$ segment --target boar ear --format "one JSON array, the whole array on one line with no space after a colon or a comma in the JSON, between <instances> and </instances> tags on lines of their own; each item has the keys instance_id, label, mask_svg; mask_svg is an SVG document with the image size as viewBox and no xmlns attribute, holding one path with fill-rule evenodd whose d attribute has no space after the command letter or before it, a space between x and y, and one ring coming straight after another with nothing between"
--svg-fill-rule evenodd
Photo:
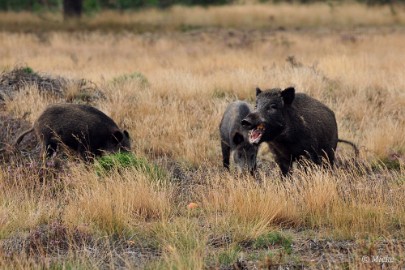
<instances>
[{"instance_id":1,"label":"boar ear","mask_svg":"<svg viewBox=\"0 0 405 270\"><path fill-rule=\"evenodd\" d=\"M124 134L120 131L118 130L113 133L113 137L117 142L121 142L123 140L124 136Z\"/></svg>"},{"instance_id":2,"label":"boar ear","mask_svg":"<svg viewBox=\"0 0 405 270\"><path fill-rule=\"evenodd\" d=\"M286 104L288 105L292 103L294 99L295 95L295 91L294 87L290 87L285 89L281 92L281 97L283 98L284 104Z\"/></svg>"},{"instance_id":3,"label":"boar ear","mask_svg":"<svg viewBox=\"0 0 405 270\"><path fill-rule=\"evenodd\" d=\"M126 138L130 138L129 134L127 130L124 130L123 133Z\"/></svg>"},{"instance_id":4,"label":"boar ear","mask_svg":"<svg viewBox=\"0 0 405 270\"><path fill-rule=\"evenodd\" d=\"M256 87L256 96L258 96L261 92L262 94L262 90L258 87Z\"/></svg>"},{"instance_id":5,"label":"boar ear","mask_svg":"<svg viewBox=\"0 0 405 270\"><path fill-rule=\"evenodd\" d=\"M237 132L235 133L234 134L232 138L233 143L236 145L238 145L244 141L244 139L243 135Z\"/></svg>"}]
</instances>

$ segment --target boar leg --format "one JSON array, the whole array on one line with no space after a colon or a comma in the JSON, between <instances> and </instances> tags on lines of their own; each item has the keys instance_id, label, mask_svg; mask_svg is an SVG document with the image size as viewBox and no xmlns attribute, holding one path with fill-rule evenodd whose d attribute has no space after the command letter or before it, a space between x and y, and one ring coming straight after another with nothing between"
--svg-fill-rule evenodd
<instances>
[{"instance_id":1,"label":"boar leg","mask_svg":"<svg viewBox=\"0 0 405 270\"><path fill-rule=\"evenodd\" d=\"M221 145L223 158L223 166L227 169L229 170L230 156L230 149L229 145L221 141Z\"/></svg>"},{"instance_id":2,"label":"boar leg","mask_svg":"<svg viewBox=\"0 0 405 270\"><path fill-rule=\"evenodd\" d=\"M57 142L53 141L55 140L50 140L45 142L44 143L44 153L46 153L46 157L48 158L52 157L52 155L56 152L57 148Z\"/></svg>"},{"instance_id":3,"label":"boar leg","mask_svg":"<svg viewBox=\"0 0 405 270\"><path fill-rule=\"evenodd\" d=\"M276 155L275 160L279 167L283 176L286 176L290 174L291 173L292 161L287 159L285 159L281 157Z\"/></svg>"},{"instance_id":4,"label":"boar leg","mask_svg":"<svg viewBox=\"0 0 405 270\"><path fill-rule=\"evenodd\" d=\"M334 161L335 155L334 150L330 150L326 152L328 160L328 162L331 168L335 167L334 166Z\"/></svg>"}]
</instances>

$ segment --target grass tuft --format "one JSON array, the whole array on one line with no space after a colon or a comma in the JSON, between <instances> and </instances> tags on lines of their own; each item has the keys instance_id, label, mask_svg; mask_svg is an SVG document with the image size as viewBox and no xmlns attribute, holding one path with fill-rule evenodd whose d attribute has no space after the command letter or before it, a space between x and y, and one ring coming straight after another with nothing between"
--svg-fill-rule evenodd
<instances>
[{"instance_id":1,"label":"grass tuft","mask_svg":"<svg viewBox=\"0 0 405 270\"><path fill-rule=\"evenodd\" d=\"M256 249L261 249L268 248L274 246L281 246L281 247L287 254L291 254L292 252L292 241L291 237L285 236L276 230L275 232L271 232L261 235L254 241L253 246Z\"/></svg>"},{"instance_id":2,"label":"grass tuft","mask_svg":"<svg viewBox=\"0 0 405 270\"><path fill-rule=\"evenodd\" d=\"M24 73L29 74L34 74L34 70L30 67L26 66L27 67L23 67L22 70Z\"/></svg>"},{"instance_id":3,"label":"grass tuft","mask_svg":"<svg viewBox=\"0 0 405 270\"><path fill-rule=\"evenodd\" d=\"M142 89L146 88L150 86L150 84L147 78L142 73L138 72L135 72L133 73L121 75L115 78L113 78L112 83L114 84L118 84L118 85L122 84L126 82L134 81L137 82Z\"/></svg>"},{"instance_id":4,"label":"grass tuft","mask_svg":"<svg viewBox=\"0 0 405 270\"><path fill-rule=\"evenodd\" d=\"M95 163L95 170L98 175L102 176L115 171L120 171L124 169L133 168L146 174L153 180L161 180L165 178L166 174L163 169L162 169L156 165L152 164L145 158L141 157L137 157L133 154L129 152L121 152L117 153L103 156L97 159Z\"/></svg>"}]
</instances>

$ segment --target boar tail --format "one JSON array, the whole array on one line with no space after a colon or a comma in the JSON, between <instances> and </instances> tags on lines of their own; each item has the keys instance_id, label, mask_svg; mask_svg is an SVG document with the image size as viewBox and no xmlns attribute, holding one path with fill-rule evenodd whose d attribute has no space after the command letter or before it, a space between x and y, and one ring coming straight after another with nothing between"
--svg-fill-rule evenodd
<instances>
[{"instance_id":1,"label":"boar tail","mask_svg":"<svg viewBox=\"0 0 405 270\"><path fill-rule=\"evenodd\" d=\"M355 156L358 157L359 155L359 150L357 146L352 142L347 140L339 139L338 138L338 142L340 142L348 144L352 146L355 152Z\"/></svg>"},{"instance_id":2,"label":"boar tail","mask_svg":"<svg viewBox=\"0 0 405 270\"><path fill-rule=\"evenodd\" d=\"M30 128L30 129L25 131L21 134L19 136L15 141L13 145L15 147L20 143L25 136L26 135L29 133L30 133L34 131L34 127Z\"/></svg>"}]
</instances>

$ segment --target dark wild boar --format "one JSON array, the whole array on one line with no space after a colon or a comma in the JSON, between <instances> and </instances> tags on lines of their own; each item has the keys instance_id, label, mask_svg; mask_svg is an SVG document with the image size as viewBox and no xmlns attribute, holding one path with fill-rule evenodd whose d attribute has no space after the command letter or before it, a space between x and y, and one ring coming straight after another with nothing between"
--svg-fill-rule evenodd
<instances>
[{"instance_id":1,"label":"dark wild boar","mask_svg":"<svg viewBox=\"0 0 405 270\"><path fill-rule=\"evenodd\" d=\"M263 91L258 88L256 90L256 105L255 110L242 120L242 124L245 129L249 130L249 141L253 144L259 144L263 142L267 142L283 175L285 176L290 173L293 162L298 160L301 157L305 157L311 160L316 164L320 165L323 158L327 160L332 167L334 165L335 153L338 141L348 143L354 147L357 155L357 147L352 143L348 141L338 139L338 130L334 112L317 100L302 93L295 93L295 88L291 87L283 90L277 88Z\"/></svg>"},{"instance_id":2,"label":"dark wild boar","mask_svg":"<svg viewBox=\"0 0 405 270\"><path fill-rule=\"evenodd\" d=\"M219 127L220 131L222 153L223 157L223 166L229 170L230 158L231 151L232 152L235 165L240 171L244 168L247 167L250 173L253 175L256 169L256 158L258 150L258 145L249 144L248 131L242 127L241 122L251 111L251 107L248 103L241 101L235 101L228 105L225 111Z\"/></svg>"},{"instance_id":3,"label":"dark wild boar","mask_svg":"<svg viewBox=\"0 0 405 270\"><path fill-rule=\"evenodd\" d=\"M87 158L92 155L99 156L104 152L130 151L130 139L127 131L121 131L113 120L96 108L87 105L69 104L56 104L48 107L39 117L35 122L32 128L21 134L17 139L14 146L18 145L26 134L35 131L36 136L42 145L47 157L50 157L56 151L59 144L61 143L73 150L78 152L83 158Z\"/></svg>"}]
</instances>

